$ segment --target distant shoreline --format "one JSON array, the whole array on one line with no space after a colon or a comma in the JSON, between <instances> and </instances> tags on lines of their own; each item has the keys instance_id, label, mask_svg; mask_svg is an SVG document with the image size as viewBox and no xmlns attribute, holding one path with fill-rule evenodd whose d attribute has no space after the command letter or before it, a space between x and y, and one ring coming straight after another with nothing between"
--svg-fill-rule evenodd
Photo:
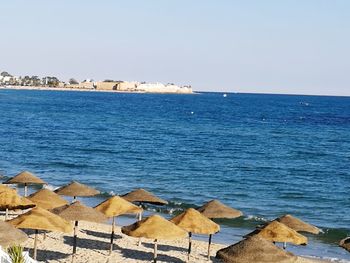
<instances>
[{"instance_id":1,"label":"distant shoreline","mask_svg":"<svg viewBox=\"0 0 350 263\"><path fill-rule=\"evenodd\" d=\"M69 88L65 88L45 87L25 86L0 86L0 90L26 90L47 91L68 91L89 92L97 92L116 93L137 94L168 94L189 95L196 95L201 93L199 92L186 93L176 92L155 92L135 91L130 91L110 90L105 90L87 89Z\"/></svg>"},{"instance_id":2,"label":"distant shoreline","mask_svg":"<svg viewBox=\"0 0 350 263\"><path fill-rule=\"evenodd\" d=\"M245 92L223 91L194 91L191 93L187 93L165 92L156 92L134 91L107 90L86 89L68 88L64 88L44 87L22 86L0 86L0 90L26 90L59 91L67 91L90 92L98 92L130 94L168 94L191 95L198 95L208 93L230 94L253 95L267 95L290 96L294 96L317 97L332 97L349 98L350 95L338 95L316 94L310 94L276 93L269 93L259 92L255 93L249 92Z\"/></svg>"}]
</instances>

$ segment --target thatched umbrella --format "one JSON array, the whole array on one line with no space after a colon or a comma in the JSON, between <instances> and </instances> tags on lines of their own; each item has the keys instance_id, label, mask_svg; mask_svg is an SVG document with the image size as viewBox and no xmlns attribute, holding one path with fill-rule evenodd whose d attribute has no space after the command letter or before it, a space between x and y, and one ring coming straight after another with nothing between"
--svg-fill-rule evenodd
<instances>
[{"instance_id":1,"label":"thatched umbrella","mask_svg":"<svg viewBox=\"0 0 350 263\"><path fill-rule=\"evenodd\" d=\"M140 237L151 239L154 239L154 262L157 263L157 241L160 239L170 240L174 239L183 238L187 235L187 232L169 221L158 215L153 215L135 223L131 225L122 227L122 233L123 233L129 236L141 238Z\"/></svg>"},{"instance_id":2,"label":"thatched umbrella","mask_svg":"<svg viewBox=\"0 0 350 263\"><path fill-rule=\"evenodd\" d=\"M350 252L350 237L348 237L344 239L339 242L339 246L345 249Z\"/></svg>"},{"instance_id":3,"label":"thatched umbrella","mask_svg":"<svg viewBox=\"0 0 350 263\"><path fill-rule=\"evenodd\" d=\"M281 223L282 223L290 228L291 228L298 232L306 232L314 234L318 234L320 233L320 229L301 220L297 218L287 214L276 219L275 220Z\"/></svg>"},{"instance_id":4,"label":"thatched umbrella","mask_svg":"<svg viewBox=\"0 0 350 263\"><path fill-rule=\"evenodd\" d=\"M211 200L202 206L197 209L200 212L205 216L211 219L218 218L226 218L230 219L239 217L243 215L244 214L240 211L235 209L227 206L217 200Z\"/></svg>"},{"instance_id":5,"label":"thatched umbrella","mask_svg":"<svg viewBox=\"0 0 350 263\"><path fill-rule=\"evenodd\" d=\"M121 197L130 202L134 203L138 203L139 206L142 206L143 203L146 203L154 205L158 205L162 206L163 205L167 205L168 203L167 201L160 198L149 192L144 189L140 188L141 189L136 189L126 194L121 196ZM142 210L139 214L139 221L142 220ZM141 243L141 239L139 239L138 245L142 244Z\"/></svg>"},{"instance_id":6,"label":"thatched umbrella","mask_svg":"<svg viewBox=\"0 0 350 263\"><path fill-rule=\"evenodd\" d=\"M199 207L197 210L210 219L223 218L231 219L239 217L243 215L244 214L240 211L225 205L219 201L217 200L212 200ZM209 237L208 248L208 260L210 257L210 249L212 240L212 236L210 233Z\"/></svg>"},{"instance_id":7,"label":"thatched umbrella","mask_svg":"<svg viewBox=\"0 0 350 263\"><path fill-rule=\"evenodd\" d=\"M38 230L53 231L58 232L69 233L73 230L71 224L67 221L60 217L42 208L37 207L32 209L26 213L18 216L18 217L8 221L9 223L18 228L25 229L31 229L35 230L34 247L34 253L33 258L36 259L37 253L37 240Z\"/></svg>"},{"instance_id":8,"label":"thatched umbrella","mask_svg":"<svg viewBox=\"0 0 350 263\"><path fill-rule=\"evenodd\" d=\"M22 172L13 177L3 183L6 184L11 184L24 185L24 195L26 198L27 194L27 186L30 184L38 184L40 185L47 184L47 183L33 174L27 171L22 171Z\"/></svg>"},{"instance_id":9,"label":"thatched umbrella","mask_svg":"<svg viewBox=\"0 0 350 263\"><path fill-rule=\"evenodd\" d=\"M75 221L74 227L73 248L73 259L76 252L77 240L78 221L87 221L91 222L100 223L105 221L108 219L102 213L90 207L88 207L82 204L78 201L75 202L69 205L64 205L64 206L52 209L51 211L57 215L58 215L66 220L71 221Z\"/></svg>"},{"instance_id":10,"label":"thatched umbrella","mask_svg":"<svg viewBox=\"0 0 350 263\"><path fill-rule=\"evenodd\" d=\"M121 197L130 202L137 203L147 203L155 205L164 205L168 204L168 202L143 189L136 189L126 194L121 196Z\"/></svg>"},{"instance_id":11,"label":"thatched umbrella","mask_svg":"<svg viewBox=\"0 0 350 263\"><path fill-rule=\"evenodd\" d=\"M297 257L291 253L281 249L277 247L271 242L267 240L257 236L252 236L237 243L228 247L222 249L217 252L216 257L226 263L289 263L293 263L297 261Z\"/></svg>"},{"instance_id":12,"label":"thatched umbrella","mask_svg":"<svg viewBox=\"0 0 350 263\"><path fill-rule=\"evenodd\" d=\"M93 188L75 181L72 181L72 182L55 190L54 192L60 195L70 196L73 197L74 202L78 196L81 197L85 197L94 196L100 193L99 191Z\"/></svg>"},{"instance_id":13,"label":"thatched umbrella","mask_svg":"<svg viewBox=\"0 0 350 263\"><path fill-rule=\"evenodd\" d=\"M2 187L2 190L0 190L0 210L5 211L6 211L5 217L5 221L7 219L9 210L22 209L26 209L30 208L35 207L35 204L26 198L22 197L17 194L16 190L10 188L6 189Z\"/></svg>"},{"instance_id":14,"label":"thatched umbrella","mask_svg":"<svg viewBox=\"0 0 350 263\"><path fill-rule=\"evenodd\" d=\"M118 196L114 196L104 201L95 207L96 210L103 213L104 215L108 217L112 217L112 227L111 238L110 253L111 253L113 249L113 245L115 226L115 217L119 216L123 214L137 214L142 212L142 208L139 207L133 204Z\"/></svg>"},{"instance_id":15,"label":"thatched umbrella","mask_svg":"<svg viewBox=\"0 0 350 263\"><path fill-rule=\"evenodd\" d=\"M276 221L273 221L269 223L260 228L259 228L245 236L246 237L256 235L270 241L275 242L280 242L284 243L285 242L292 243L296 245L306 245L308 241L306 237L300 234L294 230L283 224Z\"/></svg>"},{"instance_id":16,"label":"thatched umbrella","mask_svg":"<svg viewBox=\"0 0 350 263\"><path fill-rule=\"evenodd\" d=\"M23 242L28 238L26 234L22 231L16 228L8 222L0 221L0 246L5 247L13 245L16 245Z\"/></svg>"},{"instance_id":17,"label":"thatched umbrella","mask_svg":"<svg viewBox=\"0 0 350 263\"><path fill-rule=\"evenodd\" d=\"M10 191L15 189L9 187L6 185L0 184L0 192L6 191Z\"/></svg>"},{"instance_id":18,"label":"thatched umbrella","mask_svg":"<svg viewBox=\"0 0 350 263\"><path fill-rule=\"evenodd\" d=\"M196 234L211 235L216 233L220 230L220 226L200 213L200 212L192 208L189 208L184 212L177 216L176 216L170 220L172 222L185 230L189 233L189 238L188 259L189 259L191 251L192 242L191 237L192 237L192 233Z\"/></svg>"},{"instance_id":19,"label":"thatched umbrella","mask_svg":"<svg viewBox=\"0 0 350 263\"><path fill-rule=\"evenodd\" d=\"M42 208L48 210L68 204L68 202L60 196L52 191L51 191L47 189L42 189L32 194L27 198L38 206Z\"/></svg>"},{"instance_id":20,"label":"thatched umbrella","mask_svg":"<svg viewBox=\"0 0 350 263\"><path fill-rule=\"evenodd\" d=\"M313 234L319 234L320 230L320 229L301 220L288 214L286 215L285 215L275 219L277 221L284 224L285 225L292 229L293 229L298 232L305 232ZM283 247L286 248L286 243L284 243Z\"/></svg>"}]
</instances>

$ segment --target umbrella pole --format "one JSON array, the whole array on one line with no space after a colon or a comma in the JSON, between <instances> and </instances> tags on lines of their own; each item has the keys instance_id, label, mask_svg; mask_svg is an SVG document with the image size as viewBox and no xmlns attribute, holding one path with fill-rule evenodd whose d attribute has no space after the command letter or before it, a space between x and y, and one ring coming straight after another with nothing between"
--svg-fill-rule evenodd
<instances>
[{"instance_id":1,"label":"umbrella pole","mask_svg":"<svg viewBox=\"0 0 350 263\"><path fill-rule=\"evenodd\" d=\"M77 239L77 235L78 221L75 221L74 231L73 244L73 257L74 259L74 254L76 254Z\"/></svg>"},{"instance_id":2,"label":"umbrella pole","mask_svg":"<svg viewBox=\"0 0 350 263\"><path fill-rule=\"evenodd\" d=\"M109 254L111 254L113 249L114 234L115 230L115 218L113 215L112 224L112 229L111 236L110 249Z\"/></svg>"},{"instance_id":3,"label":"umbrella pole","mask_svg":"<svg viewBox=\"0 0 350 263\"><path fill-rule=\"evenodd\" d=\"M157 239L155 239L154 242L155 242L154 245L154 263L158 262L157 261Z\"/></svg>"},{"instance_id":4,"label":"umbrella pole","mask_svg":"<svg viewBox=\"0 0 350 263\"><path fill-rule=\"evenodd\" d=\"M138 216L138 221L141 221L142 219L142 211L141 211ZM139 238L138 242L138 246L142 245L141 244L141 238ZM141 203L139 206L142 207Z\"/></svg>"},{"instance_id":5,"label":"umbrella pole","mask_svg":"<svg viewBox=\"0 0 350 263\"><path fill-rule=\"evenodd\" d=\"M37 242L38 230L35 230L34 244L33 259L36 260L37 256Z\"/></svg>"},{"instance_id":6,"label":"umbrella pole","mask_svg":"<svg viewBox=\"0 0 350 263\"><path fill-rule=\"evenodd\" d=\"M190 257L192 245L192 234L193 233L189 232L189 240L188 255L188 262L190 259Z\"/></svg>"},{"instance_id":7,"label":"umbrella pole","mask_svg":"<svg viewBox=\"0 0 350 263\"><path fill-rule=\"evenodd\" d=\"M24 186L24 197L27 197L27 183L25 183Z\"/></svg>"},{"instance_id":8,"label":"umbrella pole","mask_svg":"<svg viewBox=\"0 0 350 263\"><path fill-rule=\"evenodd\" d=\"M209 237L208 248L208 252L207 259L210 260L210 251L212 239L212 234L210 234Z\"/></svg>"},{"instance_id":9,"label":"umbrella pole","mask_svg":"<svg viewBox=\"0 0 350 263\"><path fill-rule=\"evenodd\" d=\"M141 221L142 219L142 212L140 212L138 216L138 221Z\"/></svg>"}]
</instances>

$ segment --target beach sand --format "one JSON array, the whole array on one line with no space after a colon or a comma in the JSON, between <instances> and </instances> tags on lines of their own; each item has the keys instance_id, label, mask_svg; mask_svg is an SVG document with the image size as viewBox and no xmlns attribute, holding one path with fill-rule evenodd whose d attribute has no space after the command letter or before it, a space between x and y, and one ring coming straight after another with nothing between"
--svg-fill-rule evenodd
<instances>
[{"instance_id":1,"label":"beach sand","mask_svg":"<svg viewBox=\"0 0 350 263\"><path fill-rule=\"evenodd\" d=\"M198 94L200 93L195 91L186 93L187 92L160 92L140 91L133 91L109 90L105 89L101 90L93 89L75 88L55 87L48 87L22 86L0 86L0 90L24 90L45 91L70 91L91 92L100 92L115 93L119 93L124 94L122 93L130 94L128 93L145 94L194 94Z\"/></svg>"},{"instance_id":2,"label":"beach sand","mask_svg":"<svg viewBox=\"0 0 350 263\"><path fill-rule=\"evenodd\" d=\"M152 262L153 258L153 244L152 240L143 239L141 246L137 245L138 239L127 236L121 233L119 227L116 228L116 234L113 253L109 256L109 247L111 226L106 224L99 224L83 222L79 222L79 228L77 246L77 253L74 260L75 263L92 262L96 263L133 262ZM73 239L71 235L49 232L44 241L44 234L39 232L38 251L37 259L41 262L71 262L72 243ZM158 244L158 262L187 262L187 253L188 239L183 239L174 241L166 241L160 240ZM207 242L194 240L192 246L192 253L190 262L208 262L206 257L207 249ZM32 256L32 252L34 236L33 231L25 231L31 236L24 244L25 250L29 250ZM212 256L210 262L221 262L215 259L215 255L217 250L222 248L226 245L213 244L211 252ZM297 263L326 262L309 259L299 258Z\"/></svg>"}]
</instances>

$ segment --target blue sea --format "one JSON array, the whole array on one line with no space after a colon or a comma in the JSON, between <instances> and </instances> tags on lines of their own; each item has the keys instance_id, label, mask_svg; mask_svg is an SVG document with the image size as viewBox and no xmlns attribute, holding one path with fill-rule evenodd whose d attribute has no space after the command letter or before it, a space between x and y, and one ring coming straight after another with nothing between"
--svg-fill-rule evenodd
<instances>
[{"instance_id":1,"label":"blue sea","mask_svg":"<svg viewBox=\"0 0 350 263\"><path fill-rule=\"evenodd\" d=\"M258 225L287 213L294 215L321 228L323 233L317 236L308 235L309 243L306 247L288 246L289 250L300 255L319 256L326 258L350 260L350 254L337 246L338 241L350 234L350 97L340 97L237 94L229 93L224 97L222 93L204 93L192 95L135 94L92 92L79 92L0 90L0 172L5 179L23 170L29 170L48 182L54 188L75 180L92 186L103 192L100 196L82 199L87 205L94 205L113 194L123 194L135 188L144 188L169 201L169 205L165 207L148 207L148 214L157 212L169 218L186 208L198 206L213 198L244 212L244 217L232 220L220 220L222 231L214 237L213 242L228 244L236 242ZM134 218L126 217L118 220L121 225L131 222Z\"/></svg>"}]
</instances>

